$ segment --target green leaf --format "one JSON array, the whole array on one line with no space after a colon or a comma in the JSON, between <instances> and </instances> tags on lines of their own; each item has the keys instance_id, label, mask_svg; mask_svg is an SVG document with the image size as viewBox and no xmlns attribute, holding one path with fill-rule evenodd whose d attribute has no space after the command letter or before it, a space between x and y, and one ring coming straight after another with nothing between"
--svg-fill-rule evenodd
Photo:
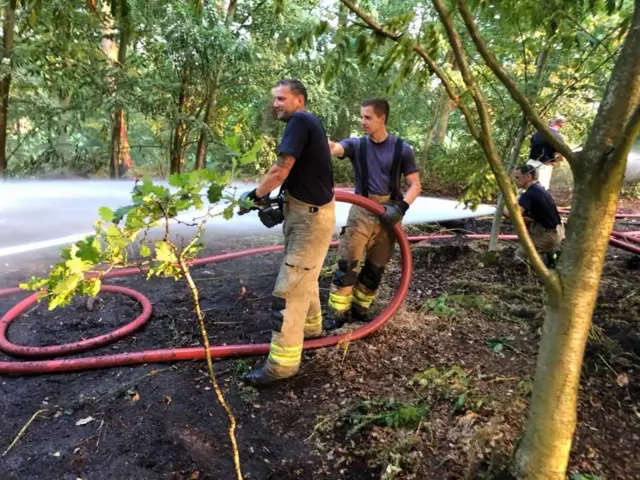
<instances>
[{"instance_id":1,"label":"green leaf","mask_svg":"<svg viewBox=\"0 0 640 480\"><path fill-rule=\"evenodd\" d=\"M151 251L149 246L145 244L143 244L140 246L139 253L142 257L147 257L151 255Z\"/></svg>"},{"instance_id":2,"label":"green leaf","mask_svg":"<svg viewBox=\"0 0 640 480\"><path fill-rule=\"evenodd\" d=\"M262 149L264 145L264 140L260 139L255 142L251 149L246 152L240 157L238 161L239 161L240 165L245 165L256 162L257 153Z\"/></svg>"},{"instance_id":3,"label":"green leaf","mask_svg":"<svg viewBox=\"0 0 640 480\"><path fill-rule=\"evenodd\" d=\"M189 174L189 178L188 182L191 187L195 186L199 183L200 179L200 171L198 170L194 170Z\"/></svg>"},{"instance_id":4,"label":"green leaf","mask_svg":"<svg viewBox=\"0 0 640 480\"><path fill-rule=\"evenodd\" d=\"M114 213L114 218L112 219L113 223L118 223L130 212L135 208L135 205L128 205L130 206L125 206L117 208Z\"/></svg>"},{"instance_id":5,"label":"green leaf","mask_svg":"<svg viewBox=\"0 0 640 480\"><path fill-rule=\"evenodd\" d=\"M212 183L209 187L207 191L207 199L212 205L216 203L221 199L223 191L223 186L215 183Z\"/></svg>"},{"instance_id":6,"label":"green leaf","mask_svg":"<svg viewBox=\"0 0 640 480\"><path fill-rule=\"evenodd\" d=\"M228 205L223 211L223 218L226 220L230 220L234 215L234 206L232 205Z\"/></svg>"},{"instance_id":7,"label":"green leaf","mask_svg":"<svg viewBox=\"0 0 640 480\"><path fill-rule=\"evenodd\" d=\"M109 222L113 220L115 216L113 211L109 207L105 206L103 206L99 208L98 213L101 218L106 222Z\"/></svg>"},{"instance_id":8,"label":"green leaf","mask_svg":"<svg viewBox=\"0 0 640 480\"><path fill-rule=\"evenodd\" d=\"M234 134L235 135L229 135L224 138L224 142L229 154L233 154L237 156L240 155L240 151L239 140L238 136Z\"/></svg>"},{"instance_id":9,"label":"green leaf","mask_svg":"<svg viewBox=\"0 0 640 480\"><path fill-rule=\"evenodd\" d=\"M83 293L90 296L95 297L99 293L101 285L101 280L98 278L90 278L84 282Z\"/></svg>"},{"instance_id":10,"label":"green leaf","mask_svg":"<svg viewBox=\"0 0 640 480\"><path fill-rule=\"evenodd\" d=\"M168 180L168 184L173 187L180 187L186 184L185 179L183 175L178 173L174 173L169 176Z\"/></svg>"},{"instance_id":11,"label":"green leaf","mask_svg":"<svg viewBox=\"0 0 640 480\"><path fill-rule=\"evenodd\" d=\"M178 260L176 256L172 249L171 245L167 242L163 241L156 242L156 260L162 262L174 263Z\"/></svg>"},{"instance_id":12,"label":"green leaf","mask_svg":"<svg viewBox=\"0 0 640 480\"><path fill-rule=\"evenodd\" d=\"M463 394L458 395L454 403L453 409L455 413L459 411L463 408L467 401L467 394L465 393L461 393Z\"/></svg>"},{"instance_id":13,"label":"green leaf","mask_svg":"<svg viewBox=\"0 0 640 480\"><path fill-rule=\"evenodd\" d=\"M54 287L53 292L56 296L67 296L73 293L78 285L79 282L82 278L82 276L73 274L75 275L70 275L63 279Z\"/></svg>"}]
</instances>

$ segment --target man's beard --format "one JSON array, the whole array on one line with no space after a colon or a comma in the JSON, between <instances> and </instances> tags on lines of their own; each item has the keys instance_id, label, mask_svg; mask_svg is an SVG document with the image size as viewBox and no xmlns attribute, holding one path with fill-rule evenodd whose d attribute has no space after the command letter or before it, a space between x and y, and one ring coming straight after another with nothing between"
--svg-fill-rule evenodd
<instances>
[{"instance_id":1,"label":"man's beard","mask_svg":"<svg viewBox=\"0 0 640 480\"><path fill-rule=\"evenodd\" d=\"M291 116L291 114L290 113L283 110L281 111L276 111L276 116L278 119L279 120L286 122Z\"/></svg>"}]
</instances>

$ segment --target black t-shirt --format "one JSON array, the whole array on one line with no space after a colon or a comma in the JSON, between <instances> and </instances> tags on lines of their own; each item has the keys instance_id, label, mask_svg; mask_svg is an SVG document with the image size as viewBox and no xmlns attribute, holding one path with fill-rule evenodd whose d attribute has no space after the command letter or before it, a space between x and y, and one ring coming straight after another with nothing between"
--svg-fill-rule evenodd
<instances>
[{"instance_id":1,"label":"black t-shirt","mask_svg":"<svg viewBox=\"0 0 640 480\"><path fill-rule=\"evenodd\" d=\"M525 211L525 216L529 217L546 229L553 229L562 222L561 221L555 202L549 193L538 183L533 183L519 198L519 205L523 207Z\"/></svg>"},{"instance_id":2,"label":"black t-shirt","mask_svg":"<svg viewBox=\"0 0 640 480\"><path fill-rule=\"evenodd\" d=\"M549 161L555 157L557 153L555 149L544 137L538 130L532 136L530 142L531 149L530 147L529 159L536 160L545 163ZM562 136L554 129L550 129L551 133L560 140L562 140Z\"/></svg>"},{"instance_id":3,"label":"black t-shirt","mask_svg":"<svg viewBox=\"0 0 640 480\"><path fill-rule=\"evenodd\" d=\"M334 194L334 187L330 153L325 131L321 122L317 117L307 111L295 111L288 120L281 140L277 150L277 154L288 154L294 156L296 160L287 178L285 188L295 198L303 202L317 206L321 206L331 201Z\"/></svg>"}]
</instances>

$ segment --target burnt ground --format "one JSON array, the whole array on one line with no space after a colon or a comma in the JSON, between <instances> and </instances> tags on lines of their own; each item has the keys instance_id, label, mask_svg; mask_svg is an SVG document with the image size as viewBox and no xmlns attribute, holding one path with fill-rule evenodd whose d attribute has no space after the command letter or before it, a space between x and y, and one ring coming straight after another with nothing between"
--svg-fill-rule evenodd
<instances>
[{"instance_id":1,"label":"burnt ground","mask_svg":"<svg viewBox=\"0 0 640 480\"><path fill-rule=\"evenodd\" d=\"M304 354L302 370L295 378L261 391L241 385L240 373L263 359L230 359L215 362L219 378L238 421L237 434L245 479L427 479L491 478L503 469L518 439L531 392L536 353L543 316L544 292L527 266L512 260L514 246L507 244L494 264L482 266L485 243L457 239L413 246L414 272L406 303L388 324L366 339ZM226 430L227 421L210 388L203 361L170 364L150 364L73 373L0 378L0 450L4 451L33 414L43 409L13 448L0 461L2 479L196 479L232 479L233 475ZM572 450L570 471L613 479L640 478L640 328L639 267L625 251L609 249L582 375L578 426ZM213 344L268 342L270 297L281 255L276 252L194 269ZM102 293L91 311L79 298L71 306L49 312L40 304L9 328L13 342L34 345L56 344L104 333L130 320L139 310L133 299ZM128 338L90 353L94 355L199 344L189 293L180 281L131 277L108 282L133 286L149 297L154 308L150 323ZM390 297L400 276L397 256L389 267L377 306ZM5 311L23 295L0 298L0 311ZM216 245L217 251L240 249L238 242ZM325 298L329 281L328 268L321 280ZM14 285L19 278L4 277L1 286Z\"/></svg>"}]
</instances>

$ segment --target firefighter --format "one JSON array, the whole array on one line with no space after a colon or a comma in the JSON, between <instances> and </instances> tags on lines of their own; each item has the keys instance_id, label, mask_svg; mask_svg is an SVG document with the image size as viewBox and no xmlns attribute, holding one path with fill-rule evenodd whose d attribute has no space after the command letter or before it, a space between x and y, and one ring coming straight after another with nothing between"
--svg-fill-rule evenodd
<instances>
[{"instance_id":1,"label":"firefighter","mask_svg":"<svg viewBox=\"0 0 640 480\"><path fill-rule=\"evenodd\" d=\"M257 205L266 204L271 191L282 185L284 222L284 256L272 295L272 335L269 355L263 367L246 372L242 379L249 385L260 386L295 375L300 365L304 339L322 335L322 321L318 282L320 271L327 253L335 226L335 202L330 154L323 125L318 118L306 110L307 92L303 84L298 80L284 79L275 84L273 106L278 119L287 123L276 153L278 158L256 189L243 195L244 199L250 199Z\"/></svg>"},{"instance_id":2,"label":"firefighter","mask_svg":"<svg viewBox=\"0 0 640 480\"><path fill-rule=\"evenodd\" d=\"M418 170L411 147L401 139L388 133L386 127L390 110L389 104L385 99L374 98L363 101L360 109L361 127L365 135L361 137L352 137L336 142L328 141L331 154L341 159L347 156L352 161L355 177L355 193L369 198L385 206L384 214L380 217L361 207L352 206L340 240L338 252L339 260L332 279L328 301L327 316L323 323L326 330L340 328L351 317L355 320L368 321L370 308L380 284L384 270L391 257L395 244L395 237L392 231L392 226L401 221L409 207L420 193L421 185ZM402 175L409 187L404 197L400 189ZM366 249L366 255L363 265L359 264Z\"/></svg>"},{"instance_id":3,"label":"firefighter","mask_svg":"<svg viewBox=\"0 0 640 480\"><path fill-rule=\"evenodd\" d=\"M538 183L546 189L549 190L554 166L563 159L562 155L555 151L555 149L538 130L532 136L530 140L530 147L529 160L526 162L537 169ZM561 115L557 115L550 120L548 124L550 133L559 140L564 140L559 130L566 124L566 118Z\"/></svg>"},{"instance_id":4,"label":"firefighter","mask_svg":"<svg viewBox=\"0 0 640 480\"><path fill-rule=\"evenodd\" d=\"M524 164L515 168L513 176L517 187L524 190L518 199L518 203L528 228L530 236L536 249L542 256L545 263L548 267L554 267L559 254L559 250L565 237L565 229L555 203L551 195L537 180L538 170L529 164ZM526 256L523 247L519 246L515 254L517 258L525 260ZM509 219L509 214L505 207L504 214Z\"/></svg>"}]
</instances>

